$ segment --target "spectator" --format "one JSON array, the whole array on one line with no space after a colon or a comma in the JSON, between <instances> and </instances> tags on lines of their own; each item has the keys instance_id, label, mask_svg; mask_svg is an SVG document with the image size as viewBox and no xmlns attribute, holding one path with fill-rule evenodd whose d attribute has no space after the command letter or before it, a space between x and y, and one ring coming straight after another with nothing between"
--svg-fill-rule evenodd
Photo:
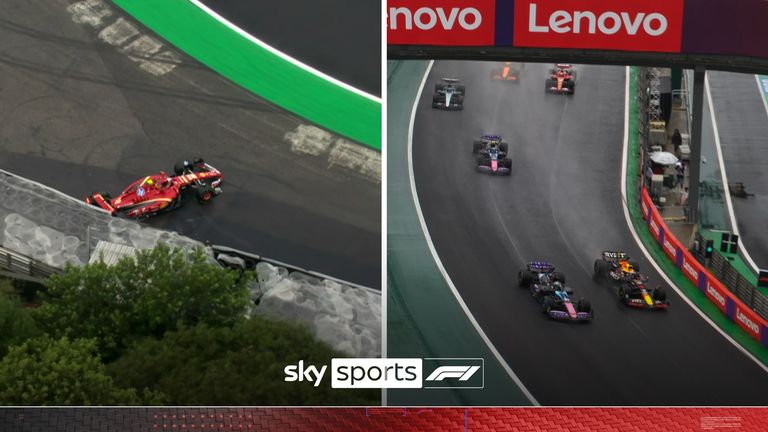
<instances>
[{"instance_id":1,"label":"spectator","mask_svg":"<svg viewBox=\"0 0 768 432\"><path fill-rule=\"evenodd\" d=\"M679 149L682 143L682 137L680 133L679 129L675 129L672 136L671 141L674 147L674 152L676 156L680 157L680 154Z\"/></svg>"},{"instance_id":2,"label":"spectator","mask_svg":"<svg viewBox=\"0 0 768 432\"><path fill-rule=\"evenodd\" d=\"M687 220L689 214L688 203L689 191L688 187L685 187L681 195L680 200L680 204L683 208L683 212Z\"/></svg>"},{"instance_id":3,"label":"spectator","mask_svg":"<svg viewBox=\"0 0 768 432\"><path fill-rule=\"evenodd\" d=\"M646 167L645 174L646 182L646 186L650 188L650 187L652 183L653 171L650 164L647 164Z\"/></svg>"},{"instance_id":4,"label":"spectator","mask_svg":"<svg viewBox=\"0 0 768 432\"><path fill-rule=\"evenodd\" d=\"M680 161L678 161L675 166L676 176L676 182L675 186L677 187L678 185L681 189L682 188L684 184L685 174L685 168L684 164Z\"/></svg>"}]
</instances>

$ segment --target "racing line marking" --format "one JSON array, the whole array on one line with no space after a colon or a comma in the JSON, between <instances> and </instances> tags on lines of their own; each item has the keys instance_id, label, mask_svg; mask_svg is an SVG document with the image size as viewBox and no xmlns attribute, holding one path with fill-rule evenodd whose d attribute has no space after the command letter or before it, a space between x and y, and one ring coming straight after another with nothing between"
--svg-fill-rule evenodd
<instances>
[{"instance_id":1,"label":"racing line marking","mask_svg":"<svg viewBox=\"0 0 768 432\"><path fill-rule=\"evenodd\" d=\"M381 98L377 97L341 81L314 68L276 49L238 27L202 3L198 0L190 0L190 2L218 21L237 33L264 49L286 61L312 74L337 86L363 97L380 104L382 103Z\"/></svg>"},{"instance_id":2,"label":"racing line marking","mask_svg":"<svg viewBox=\"0 0 768 432\"><path fill-rule=\"evenodd\" d=\"M420 205L414 179L412 151L413 133L417 108L430 72L434 64L434 60L431 60L424 74L412 107L408 130L407 153L409 182L414 203L421 228L428 246L436 265L460 306L475 329L501 366L520 389L526 398L535 406L540 406L538 402L506 362L482 329L462 298L443 265L437 253L428 230Z\"/></svg>"},{"instance_id":3,"label":"racing line marking","mask_svg":"<svg viewBox=\"0 0 768 432\"><path fill-rule=\"evenodd\" d=\"M711 326L728 341L766 372L768 372L768 367L755 357L716 324L687 297L678 286L676 286L664 271L660 267L652 257L640 239L632 223L629 213L626 191L627 168L628 158L629 124L630 67L627 65L625 76L625 98L623 148L622 156L621 177L621 188L623 211L627 225L636 243L645 256L648 261L669 286L673 289L684 302L706 322Z\"/></svg>"}]
</instances>

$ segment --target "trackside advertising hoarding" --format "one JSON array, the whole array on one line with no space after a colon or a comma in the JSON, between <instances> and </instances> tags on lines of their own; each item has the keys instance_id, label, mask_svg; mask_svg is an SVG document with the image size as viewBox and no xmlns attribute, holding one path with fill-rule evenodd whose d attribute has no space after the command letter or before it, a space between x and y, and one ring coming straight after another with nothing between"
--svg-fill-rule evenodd
<instances>
[{"instance_id":1,"label":"trackside advertising hoarding","mask_svg":"<svg viewBox=\"0 0 768 432\"><path fill-rule=\"evenodd\" d=\"M643 187L641 194L641 202L642 214L648 225L649 230L653 231L652 227L656 226L661 235L653 235L665 251L666 255L680 268L685 276L694 283L719 310L746 332L764 346L768 346L768 321L764 320L732 294L729 290L697 261L687 249L683 247L670 231L652 201L647 189ZM675 248L674 254L669 249Z\"/></svg>"},{"instance_id":2,"label":"trackside advertising hoarding","mask_svg":"<svg viewBox=\"0 0 768 432\"><path fill-rule=\"evenodd\" d=\"M738 55L768 58L768 25L768 1L761 0L480 0L387 0L388 45L445 46L514 47L628 51L666 53Z\"/></svg>"}]
</instances>

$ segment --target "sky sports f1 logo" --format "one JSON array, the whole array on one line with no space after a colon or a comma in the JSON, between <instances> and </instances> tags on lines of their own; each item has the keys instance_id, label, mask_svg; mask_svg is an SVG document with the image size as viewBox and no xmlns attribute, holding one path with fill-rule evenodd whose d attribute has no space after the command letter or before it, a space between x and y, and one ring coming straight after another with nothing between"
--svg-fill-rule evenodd
<instances>
[{"instance_id":1,"label":"sky sports f1 logo","mask_svg":"<svg viewBox=\"0 0 768 432\"><path fill-rule=\"evenodd\" d=\"M332 360L330 368L330 380L332 388L430 388L434 389L447 388L470 388L479 389L484 388L484 360L480 358L435 358L415 359L411 358L385 359L338 358ZM320 386L328 369L327 365L307 365L303 360L296 364L287 365L284 369L286 382L310 382L316 387Z\"/></svg>"},{"instance_id":2,"label":"sky sports f1 logo","mask_svg":"<svg viewBox=\"0 0 768 432\"><path fill-rule=\"evenodd\" d=\"M563 1L541 0L515 0L514 11L514 46L527 47L558 48L611 49L635 51L679 52L682 34L683 8L683 0L577 0Z\"/></svg>"}]
</instances>

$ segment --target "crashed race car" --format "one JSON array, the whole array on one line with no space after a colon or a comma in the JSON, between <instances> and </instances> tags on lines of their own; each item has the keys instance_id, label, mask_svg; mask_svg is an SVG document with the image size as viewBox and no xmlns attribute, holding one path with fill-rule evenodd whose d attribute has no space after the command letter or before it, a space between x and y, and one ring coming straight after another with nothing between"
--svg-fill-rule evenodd
<instances>
[{"instance_id":1,"label":"crashed race car","mask_svg":"<svg viewBox=\"0 0 768 432\"><path fill-rule=\"evenodd\" d=\"M545 91L548 93L553 93L571 95L575 94L576 71L568 64L556 64L554 68L549 70L548 77L545 82Z\"/></svg>"},{"instance_id":2,"label":"crashed race car","mask_svg":"<svg viewBox=\"0 0 768 432\"><path fill-rule=\"evenodd\" d=\"M492 80L498 81L513 82L519 82L521 71L525 64L521 63L506 62L499 65L494 66L492 70L491 76Z\"/></svg>"},{"instance_id":3,"label":"crashed race car","mask_svg":"<svg viewBox=\"0 0 768 432\"><path fill-rule=\"evenodd\" d=\"M182 202L187 189L194 190L197 200L201 203L206 203L222 192L220 185L223 179L222 173L199 158L191 160L184 160L174 164L174 177L162 172L141 178L132 183L122 192L117 196L113 198L107 193L93 193L85 199L86 203L102 208L114 216L121 214L133 219L143 219L164 212L178 208Z\"/></svg>"},{"instance_id":4,"label":"crashed race car","mask_svg":"<svg viewBox=\"0 0 768 432\"><path fill-rule=\"evenodd\" d=\"M488 172L492 174L511 175L511 160L508 156L508 143L502 141L501 136L484 134L477 140L473 144L473 152L476 156L476 167L479 172Z\"/></svg>"},{"instance_id":5,"label":"crashed race car","mask_svg":"<svg viewBox=\"0 0 768 432\"><path fill-rule=\"evenodd\" d=\"M565 275L555 271L555 267L550 263L543 261L532 261L527 264L526 269L519 271L518 276L518 285L522 288L527 288L542 308L543 312L553 319L558 320L578 322L590 322L594 317L594 312L588 300L581 298L575 303L570 299L573 294L572 288L565 286Z\"/></svg>"},{"instance_id":6,"label":"crashed race car","mask_svg":"<svg viewBox=\"0 0 768 432\"><path fill-rule=\"evenodd\" d=\"M619 301L629 307L656 310L666 310L669 305L665 291L662 287L650 288L646 285L648 278L641 274L637 263L630 260L628 255L623 252L603 251L599 260L595 260L593 278L598 282L605 280L609 281L613 286L617 287L616 291Z\"/></svg>"},{"instance_id":7,"label":"crashed race car","mask_svg":"<svg viewBox=\"0 0 768 432\"><path fill-rule=\"evenodd\" d=\"M452 78L442 78L441 82L435 84L432 104L433 108L449 110L463 110L463 101L465 94L465 86L460 84L460 80Z\"/></svg>"}]
</instances>

